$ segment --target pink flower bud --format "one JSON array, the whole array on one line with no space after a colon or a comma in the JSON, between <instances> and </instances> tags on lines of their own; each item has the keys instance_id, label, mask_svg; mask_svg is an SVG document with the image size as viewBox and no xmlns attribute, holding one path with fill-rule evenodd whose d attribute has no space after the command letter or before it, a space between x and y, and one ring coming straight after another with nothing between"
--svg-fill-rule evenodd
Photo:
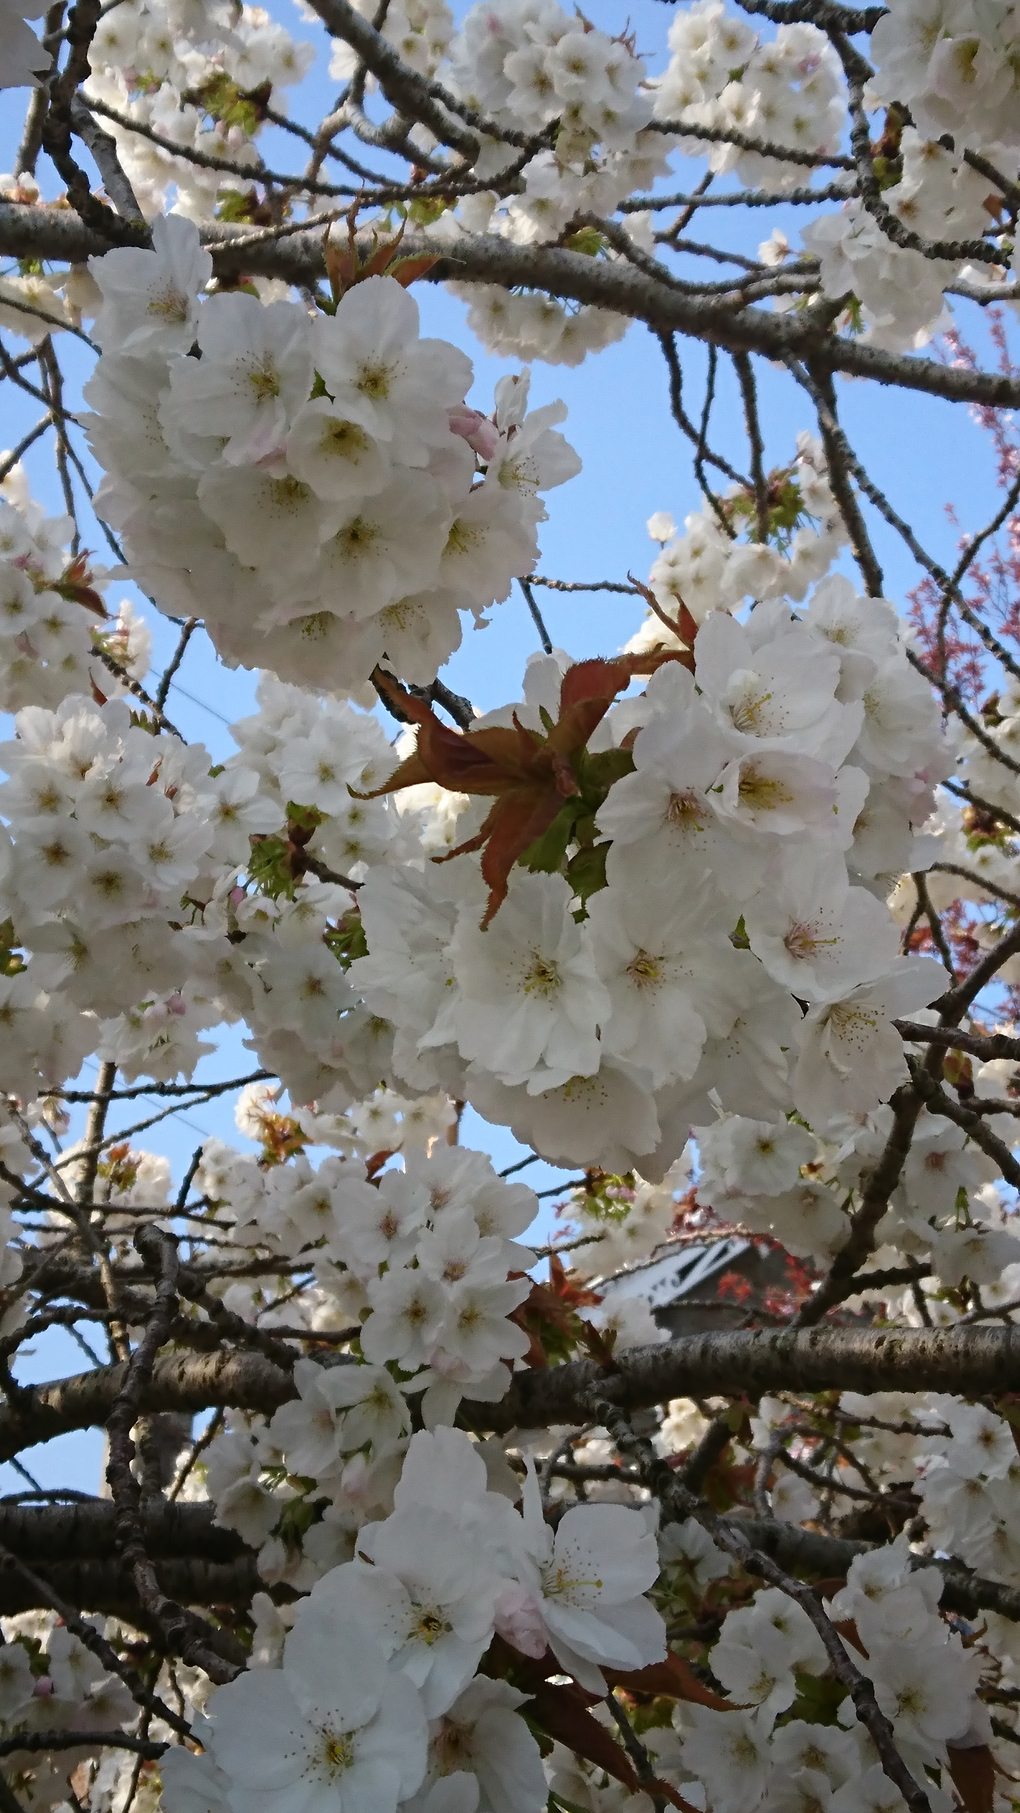
<instances>
[{"instance_id":1,"label":"pink flower bud","mask_svg":"<svg viewBox=\"0 0 1020 1813\"><path fill-rule=\"evenodd\" d=\"M465 404L452 406L448 411L451 432L463 438L483 460L490 460L499 443L499 433L490 419Z\"/></svg>"},{"instance_id":2,"label":"pink flower bud","mask_svg":"<svg viewBox=\"0 0 1020 1813\"><path fill-rule=\"evenodd\" d=\"M548 1644L548 1635L540 1604L535 1595L520 1583L510 1582L503 1588L495 1603L495 1627L498 1634L509 1644L523 1654L537 1659L544 1655Z\"/></svg>"}]
</instances>

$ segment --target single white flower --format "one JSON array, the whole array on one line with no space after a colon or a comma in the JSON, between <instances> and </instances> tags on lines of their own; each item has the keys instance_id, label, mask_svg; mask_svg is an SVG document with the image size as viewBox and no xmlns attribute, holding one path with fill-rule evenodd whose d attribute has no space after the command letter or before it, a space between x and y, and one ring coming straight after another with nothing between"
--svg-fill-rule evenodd
<instances>
[{"instance_id":1,"label":"single white flower","mask_svg":"<svg viewBox=\"0 0 1020 1813\"><path fill-rule=\"evenodd\" d=\"M306 1602L286 1642L282 1670L262 1668L242 1674L216 1692L208 1707L212 1724L211 1753L231 1783L227 1798L235 1813L254 1808L270 1813L284 1804L293 1813L390 1813L421 1784L426 1762L426 1726L419 1696L406 1675L387 1670L384 1651L372 1627L348 1616L336 1622L314 1597Z\"/></svg>"}]
</instances>

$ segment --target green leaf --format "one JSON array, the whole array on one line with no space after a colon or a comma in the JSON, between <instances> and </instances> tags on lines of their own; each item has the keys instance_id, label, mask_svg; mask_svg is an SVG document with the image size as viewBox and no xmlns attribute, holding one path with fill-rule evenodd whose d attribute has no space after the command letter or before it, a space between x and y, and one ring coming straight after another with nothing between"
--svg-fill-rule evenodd
<instances>
[{"instance_id":1,"label":"green leaf","mask_svg":"<svg viewBox=\"0 0 1020 1813\"><path fill-rule=\"evenodd\" d=\"M250 224L252 199L250 194L230 189L224 189L218 193L215 210L215 219L233 224Z\"/></svg>"},{"instance_id":2,"label":"green leaf","mask_svg":"<svg viewBox=\"0 0 1020 1813\"><path fill-rule=\"evenodd\" d=\"M606 242L602 234L594 227L588 226L580 229L569 237L564 243L565 249L591 257L597 256L604 249Z\"/></svg>"},{"instance_id":3,"label":"green leaf","mask_svg":"<svg viewBox=\"0 0 1020 1813\"><path fill-rule=\"evenodd\" d=\"M290 846L283 838L271 836L263 836L251 839L251 849L247 867L248 876L259 892L273 899L283 895L290 899L294 899L295 883L292 870Z\"/></svg>"},{"instance_id":4,"label":"green leaf","mask_svg":"<svg viewBox=\"0 0 1020 1813\"><path fill-rule=\"evenodd\" d=\"M589 846L594 843L598 834L598 829L594 815L590 812L584 812L577 818L574 830L574 841L581 846Z\"/></svg>"},{"instance_id":5,"label":"green leaf","mask_svg":"<svg viewBox=\"0 0 1020 1813\"><path fill-rule=\"evenodd\" d=\"M368 946L359 911L356 907L346 913L335 927L328 927L323 935L325 941L343 968L347 969L354 960L368 954Z\"/></svg>"},{"instance_id":6,"label":"green leaf","mask_svg":"<svg viewBox=\"0 0 1020 1813\"><path fill-rule=\"evenodd\" d=\"M640 1737L649 1729L671 1729L676 1702L665 1695L659 1695L643 1703L636 1703L630 1714L631 1723L636 1735Z\"/></svg>"},{"instance_id":7,"label":"green leaf","mask_svg":"<svg viewBox=\"0 0 1020 1813\"><path fill-rule=\"evenodd\" d=\"M607 841L601 843L588 845L578 850L567 866L566 874L575 894L584 903L589 897L607 886L606 869L606 860L611 844Z\"/></svg>"},{"instance_id":8,"label":"green leaf","mask_svg":"<svg viewBox=\"0 0 1020 1813\"><path fill-rule=\"evenodd\" d=\"M543 834L532 842L518 857L519 865L531 871L556 873L561 871L568 847L572 840L578 811L578 802L575 798L566 802Z\"/></svg>"},{"instance_id":9,"label":"green leaf","mask_svg":"<svg viewBox=\"0 0 1020 1813\"><path fill-rule=\"evenodd\" d=\"M412 223L424 226L431 225L437 220L453 205L449 200L438 198L412 201L406 205L403 211L406 219Z\"/></svg>"},{"instance_id":10,"label":"green leaf","mask_svg":"<svg viewBox=\"0 0 1020 1813\"><path fill-rule=\"evenodd\" d=\"M298 1547L304 1534L317 1519L317 1507L306 1498L299 1497L288 1502L284 1507L278 1526L278 1532L285 1545L292 1548Z\"/></svg>"},{"instance_id":11,"label":"green leaf","mask_svg":"<svg viewBox=\"0 0 1020 1813\"><path fill-rule=\"evenodd\" d=\"M219 121L227 127L238 126L251 138L264 120L264 110L269 101L272 89L271 83L267 82L248 92L244 91L223 72L215 75L198 90L192 92L186 97L199 104L210 117Z\"/></svg>"},{"instance_id":12,"label":"green leaf","mask_svg":"<svg viewBox=\"0 0 1020 1813\"><path fill-rule=\"evenodd\" d=\"M18 943L12 919L9 917L0 923L0 975L10 977L23 971L26 966L20 951L17 947Z\"/></svg>"},{"instance_id":13,"label":"green leaf","mask_svg":"<svg viewBox=\"0 0 1020 1813\"><path fill-rule=\"evenodd\" d=\"M578 783L586 797L595 806L602 803L613 784L624 776L634 771L635 764L631 751L620 748L613 748L592 754L584 750L576 763Z\"/></svg>"},{"instance_id":14,"label":"green leaf","mask_svg":"<svg viewBox=\"0 0 1020 1813\"><path fill-rule=\"evenodd\" d=\"M847 298L846 311L850 332L855 335L863 334L864 328L862 305L860 301L854 294Z\"/></svg>"},{"instance_id":15,"label":"green leaf","mask_svg":"<svg viewBox=\"0 0 1020 1813\"><path fill-rule=\"evenodd\" d=\"M286 810L289 825L293 825L301 830L312 831L324 822L327 815L316 808L288 801Z\"/></svg>"},{"instance_id":16,"label":"green leaf","mask_svg":"<svg viewBox=\"0 0 1020 1813\"><path fill-rule=\"evenodd\" d=\"M817 1676L796 1670L794 1676L798 1691L796 1699L779 1723L786 1723L793 1719L803 1719L810 1723L833 1725L838 1722L838 1709L849 1691L831 1675Z\"/></svg>"}]
</instances>

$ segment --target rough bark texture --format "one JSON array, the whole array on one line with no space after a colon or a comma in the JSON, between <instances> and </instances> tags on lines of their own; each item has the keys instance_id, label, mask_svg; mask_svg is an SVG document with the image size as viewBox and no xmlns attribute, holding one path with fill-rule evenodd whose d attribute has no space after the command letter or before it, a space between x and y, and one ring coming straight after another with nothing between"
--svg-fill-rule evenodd
<instances>
[{"instance_id":1,"label":"rough bark texture","mask_svg":"<svg viewBox=\"0 0 1020 1813\"><path fill-rule=\"evenodd\" d=\"M56 1505L0 1505L0 1548L8 1548L32 1566L110 1559L116 1557L115 1506L110 1498ZM161 1501L147 1506L142 1514L148 1551L158 1560L180 1559L199 1554L209 1563L230 1564L252 1553L237 1533L214 1524L215 1507L208 1502L184 1503Z\"/></svg>"},{"instance_id":2,"label":"rough bark texture","mask_svg":"<svg viewBox=\"0 0 1020 1813\"><path fill-rule=\"evenodd\" d=\"M86 1560L75 1562L36 1563L36 1571L63 1599L88 1613L119 1616L141 1629L151 1629L151 1623L142 1607L127 1568L115 1561ZM256 1592L267 1590L257 1571L254 1554L232 1563L212 1562L202 1557L156 1561L155 1567L160 1586L171 1599L186 1606L244 1608ZM7 1616L44 1607L40 1596L12 1566L0 1560L0 1615Z\"/></svg>"},{"instance_id":3,"label":"rough bark texture","mask_svg":"<svg viewBox=\"0 0 1020 1813\"><path fill-rule=\"evenodd\" d=\"M425 280L533 287L555 297L594 305L643 321L658 332L677 332L733 352L757 352L773 360L807 359L820 368L844 372L955 401L1005 407L1020 406L1020 382L1009 376L945 366L927 358L887 353L831 333L822 321L812 322L810 311L786 315L736 304L737 281L728 295L705 296L681 284L664 268L661 280L622 261L608 261L557 248L523 246L492 236L464 236L428 272ZM282 236L219 224L200 229L219 275L247 273L278 277L300 285L323 277L323 230ZM0 203L0 255L80 262L110 249L107 241L83 225L72 211ZM402 255L435 256L436 240L409 233L402 242Z\"/></svg>"},{"instance_id":4,"label":"rough bark texture","mask_svg":"<svg viewBox=\"0 0 1020 1813\"><path fill-rule=\"evenodd\" d=\"M176 1354L157 1360L140 1406L142 1412L191 1411L223 1406L270 1412L296 1392L290 1375L261 1355L221 1352L210 1354ZM105 1424L124 1380L126 1367L122 1364L102 1367L48 1384L27 1388L0 1410L0 1458L9 1459L25 1448L75 1429Z\"/></svg>"},{"instance_id":5,"label":"rough bark texture","mask_svg":"<svg viewBox=\"0 0 1020 1813\"><path fill-rule=\"evenodd\" d=\"M116 1507L110 1499L71 1504L0 1506L0 1550L10 1550L64 1598L88 1611L116 1614L143 1624L145 1620L128 1571L118 1559L115 1527ZM211 1503L162 1504L147 1506L143 1514L146 1545L165 1591L187 1605L244 1607L265 1584L258 1575L255 1555L236 1533L216 1526ZM875 1546L867 1541L829 1536L788 1522L740 1517L739 1526L754 1547L766 1553L791 1574L832 1580L844 1577L855 1558ZM1020 1622L1020 1590L974 1575L956 1563L935 1563L919 1556L916 1566L939 1565L944 1579L942 1606L971 1618L988 1609ZM39 1595L0 1553L0 1616L39 1607Z\"/></svg>"},{"instance_id":6,"label":"rough bark texture","mask_svg":"<svg viewBox=\"0 0 1020 1813\"><path fill-rule=\"evenodd\" d=\"M758 1396L780 1390L814 1392L836 1389L870 1392L889 1389L920 1392L935 1389L971 1396L1020 1391L1020 1327L976 1327L961 1330L822 1328L741 1331L695 1335L623 1353L608 1374L591 1360L517 1374L508 1395L496 1406L466 1405L465 1421L500 1430L586 1422L585 1396L595 1385L606 1398L626 1409L645 1408L680 1396Z\"/></svg>"},{"instance_id":7,"label":"rough bark texture","mask_svg":"<svg viewBox=\"0 0 1020 1813\"><path fill-rule=\"evenodd\" d=\"M679 1396L759 1396L780 1390L815 1392L834 1389L923 1391L937 1389L972 1397L1020 1391L1020 1328L1009 1326L942 1330L823 1328L742 1331L694 1335L622 1354L610 1373L589 1360L517 1374L506 1398L496 1404L464 1403L460 1420L473 1429L499 1431L585 1423L585 1397L596 1385L609 1400L628 1410L650 1407ZM230 1407L270 1413L296 1393L290 1374L259 1353L176 1354L157 1360L140 1408L148 1413ZM104 1425L124 1378L123 1366L106 1366L49 1384L26 1388L0 1410L0 1460L73 1429Z\"/></svg>"},{"instance_id":8,"label":"rough bark texture","mask_svg":"<svg viewBox=\"0 0 1020 1813\"><path fill-rule=\"evenodd\" d=\"M6 1553L25 1563L63 1599L90 1612L120 1615L145 1628L146 1621L127 1566L117 1556L116 1506L109 1498L63 1505L0 1505L0 1616L39 1608L41 1597ZM215 1525L213 1504L159 1502L147 1506L142 1513L146 1544L164 1591L187 1605L244 1607L265 1584L258 1575L255 1556L236 1533Z\"/></svg>"},{"instance_id":9,"label":"rough bark texture","mask_svg":"<svg viewBox=\"0 0 1020 1813\"><path fill-rule=\"evenodd\" d=\"M740 1526L752 1545L771 1556L785 1571L799 1576L814 1575L829 1580L843 1578L856 1557L876 1546L866 1541L828 1536L788 1522L740 1518ZM943 1608L973 1619L983 1610L993 1610L1013 1621L1020 1621L1020 1590L980 1577L955 1562L938 1562L919 1555L913 1564L917 1567L938 1566L945 1582L940 1602Z\"/></svg>"}]
</instances>

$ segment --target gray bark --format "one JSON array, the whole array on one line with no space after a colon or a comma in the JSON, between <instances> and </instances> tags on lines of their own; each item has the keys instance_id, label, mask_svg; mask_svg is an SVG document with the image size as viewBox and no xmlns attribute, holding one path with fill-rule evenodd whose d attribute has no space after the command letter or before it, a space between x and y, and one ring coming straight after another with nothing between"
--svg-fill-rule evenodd
<instances>
[{"instance_id":1,"label":"gray bark","mask_svg":"<svg viewBox=\"0 0 1020 1813\"><path fill-rule=\"evenodd\" d=\"M281 1403L296 1394L290 1375L260 1354L240 1354L228 1351L209 1354L175 1354L157 1360L139 1408L144 1414L168 1411L196 1412L204 1408L225 1406L271 1413ZM26 1388L0 1410L0 1459L10 1459L23 1449L73 1429L104 1425L125 1379L125 1364L102 1367L49 1384Z\"/></svg>"},{"instance_id":2,"label":"gray bark","mask_svg":"<svg viewBox=\"0 0 1020 1813\"><path fill-rule=\"evenodd\" d=\"M1009 1326L967 1328L958 1330L842 1328L813 1328L702 1333L622 1353L609 1373L590 1360L518 1373L507 1396L495 1406L467 1405L465 1421L499 1430L586 1423L585 1397L593 1388L626 1410L648 1407L679 1396L759 1396L780 1390L810 1392L843 1389L867 1393L889 1389L911 1392L940 1390L972 1397L1020 1390L1020 1328Z\"/></svg>"},{"instance_id":3,"label":"gray bark","mask_svg":"<svg viewBox=\"0 0 1020 1813\"><path fill-rule=\"evenodd\" d=\"M731 296L703 296L679 284L664 267L661 280L622 261L608 261L557 248L523 246L492 236L464 236L440 258L424 280L534 287L558 298L601 307L644 322L656 332L676 332L734 352L756 352L772 360L806 359L816 366L955 401L1002 407L1020 406L1020 382L1010 376L948 367L926 358L888 353L833 334L808 311L786 315L736 304L736 279ZM306 286L324 276L322 228L280 236L218 223L202 227L202 238L212 252L217 273L226 276L240 272L277 277ZM33 257L75 263L108 250L110 245L69 210L0 203L0 256ZM442 245L424 235L407 234L401 245L402 256L434 255Z\"/></svg>"},{"instance_id":4,"label":"gray bark","mask_svg":"<svg viewBox=\"0 0 1020 1813\"><path fill-rule=\"evenodd\" d=\"M1020 1328L1011 1325L942 1330L821 1327L702 1333L622 1353L609 1373L590 1360L517 1373L508 1394L497 1404L464 1404L460 1420L473 1429L501 1431L587 1423L586 1397L596 1386L607 1399L627 1410L651 1407L677 1396L745 1396L755 1399L768 1392L848 1389L862 1392L939 1390L974 1397L1020 1391ZM289 1372L261 1354L224 1351L210 1354L178 1353L158 1359L139 1408L146 1413L232 1407L270 1414L296 1392ZM104 1425L124 1380L124 1367L106 1366L53 1383L25 1388L0 1409L0 1460L73 1429Z\"/></svg>"}]
</instances>

